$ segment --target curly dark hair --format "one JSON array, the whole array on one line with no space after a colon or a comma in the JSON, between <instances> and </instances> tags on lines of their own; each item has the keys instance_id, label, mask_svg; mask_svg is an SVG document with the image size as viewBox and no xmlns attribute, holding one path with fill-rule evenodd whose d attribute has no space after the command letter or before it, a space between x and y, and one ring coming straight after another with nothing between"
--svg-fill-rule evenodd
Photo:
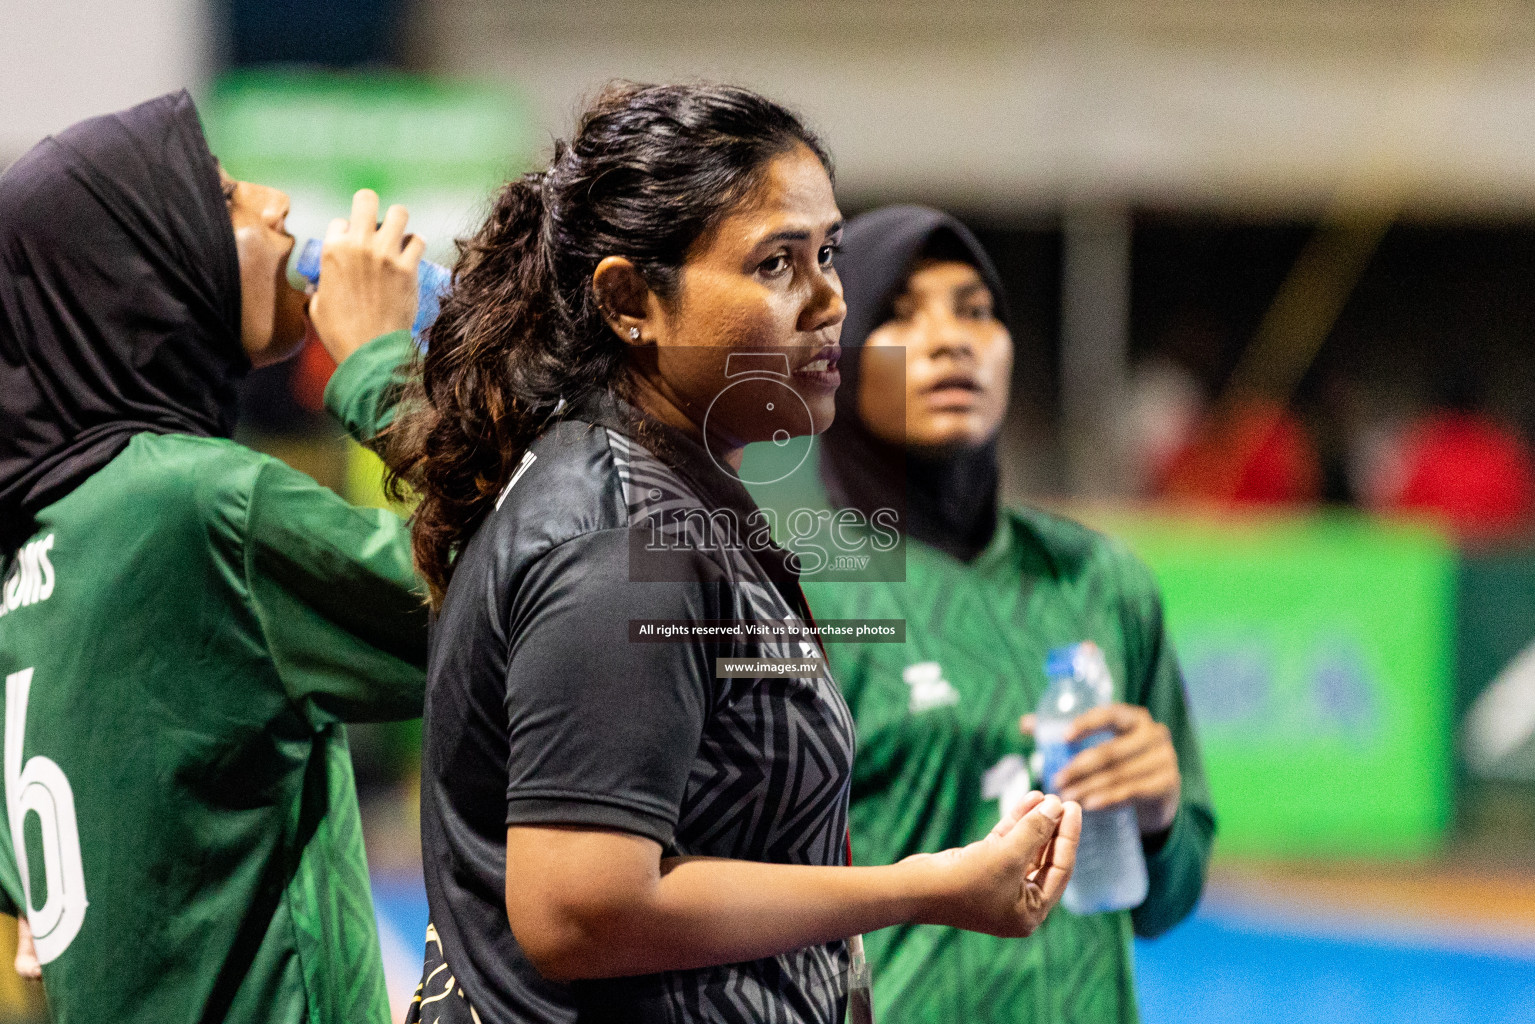
<instances>
[{"instance_id":1,"label":"curly dark hair","mask_svg":"<svg viewBox=\"0 0 1535 1024\"><path fill-rule=\"evenodd\" d=\"M514 469L562 399L571 406L600 388L624 394L627 347L609 326L592 288L597 263L609 255L626 256L662 299L673 295L692 245L751 191L772 158L805 145L831 174L830 158L816 135L789 110L749 90L729 85L609 85L581 115L573 140L556 142L549 167L507 182L496 195L490 215L473 236L459 242L453 285L429 334L427 351L402 398L400 417L382 439L390 495L420 499L412 518L413 555L439 605L458 554L482 522Z\"/></svg>"}]
</instances>

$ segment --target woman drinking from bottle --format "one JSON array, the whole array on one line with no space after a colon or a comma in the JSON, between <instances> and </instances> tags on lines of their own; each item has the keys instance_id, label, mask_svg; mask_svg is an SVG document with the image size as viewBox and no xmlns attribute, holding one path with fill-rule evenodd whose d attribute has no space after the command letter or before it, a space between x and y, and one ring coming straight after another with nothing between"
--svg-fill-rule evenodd
<instances>
[{"instance_id":1,"label":"woman drinking from bottle","mask_svg":"<svg viewBox=\"0 0 1535 1024\"><path fill-rule=\"evenodd\" d=\"M822 429L832 416L844 305L833 259L842 229L824 149L791 113L752 92L721 86L623 86L602 93L546 168L508 183L460 256L453 290L430 334L421 387L397 429L390 461L422 499L414 523L415 555L436 603L423 750L422 841L432 925L417 1015L423 1021L815 1022L841 1024L847 1001L850 935L913 920L1016 936L1034 931L1064 888L1081 819L1075 805L1035 794L973 844L881 868L846 866L846 801L854 738L846 706L799 629L809 617L791 563L758 529L757 510L736 474L745 443Z\"/></svg>"},{"instance_id":2,"label":"woman drinking from bottle","mask_svg":"<svg viewBox=\"0 0 1535 1024\"><path fill-rule=\"evenodd\" d=\"M864 214L847 224L838 263L848 303L836 421L820 442L821 501L873 523L893 513L905 541L904 582L805 580L805 591L817 619L905 620L905 644L830 644L827 655L856 721L859 749L852 780L852 841L859 863L880 863L960 845L986 834L1020 796L1049 782L1088 812L1133 805L1149 878L1149 895L1134 910L1078 916L1061 907L1028 940L1012 941L914 921L868 937L878 1017L885 1024L945 1021L1054 1023L1136 1021L1131 937L1160 934L1191 911L1201 890L1215 824L1176 659L1165 632L1157 587L1149 572L1116 541L1041 510L998 507L996 438L1008 401L1012 347L997 270L971 233L951 216L907 205ZM1077 756L1053 781L1030 777L1032 715L1046 687L1049 654L1088 642L1077 649L1101 656L1113 688L1110 703L1076 719L1073 740L1105 731L1113 738ZM1078 872L1091 852L1085 831Z\"/></svg>"},{"instance_id":3,"label":"woman drinking from bottle","mask_svg":"<svg viewBox=\"0 0 1535 1024\"><path fill-rule=\"evenodd\" d=\"M4 786L10 828L0 830L0 903L31 942L55 1022L349 1022L387 1020L388 1007L344 722L415 718L421 706L427 620L403 522L386 511L353 507L310 478L235 442L237 384L249 369L291 356L305 336L305 296L286 284L288 198L276 189L228 177L208 150L193 101L183 91L78 124L39 144L0 176L0 654L4 693ZM364 190L330 235L325 276L308 309L320 338L341 365L327 390L327 406L364 439L387 413L394 371L408 357L420 242L405 240L406 210L393 206L375 231L378 197Z\"/></svg>"}]
</instances>

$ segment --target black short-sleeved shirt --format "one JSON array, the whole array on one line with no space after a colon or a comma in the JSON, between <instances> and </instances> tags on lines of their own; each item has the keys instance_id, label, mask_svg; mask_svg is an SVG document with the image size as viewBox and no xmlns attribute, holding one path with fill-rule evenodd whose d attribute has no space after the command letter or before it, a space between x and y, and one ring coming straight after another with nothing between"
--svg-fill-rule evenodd
<instances>
[{"instance_id":1,"label":"black short-sleeved shirt","mask_svg":"<svg viewBox=\"0 0 1535 1024\"><path fill-rule=\"evenodd\" d=\"M561 984L543 979L521 952L509 927L505 839L508 824L585 824L654 838L671 855L701 855L790 864L845 864L846 811L855 733L847 708L830 678L715 678L716 657L808 657L818 652L800 640L630 642L629 620L791 620L809 618L798 583L775 549L755 552L718 541L688 510L746 515L756 509L744 489L690 440L660 427L636 440L619 405L604 399L550 428L459 561L433 633L426 700L422 790L423 856L432 923L419 1014L424 1021L537 1022L752 1022L840 1024L844 1014L847 958L843 942L805 948L763 960L646 976ZM635 553L660 522L673 526L664 573Z\"/></svg>"}]
</instances>

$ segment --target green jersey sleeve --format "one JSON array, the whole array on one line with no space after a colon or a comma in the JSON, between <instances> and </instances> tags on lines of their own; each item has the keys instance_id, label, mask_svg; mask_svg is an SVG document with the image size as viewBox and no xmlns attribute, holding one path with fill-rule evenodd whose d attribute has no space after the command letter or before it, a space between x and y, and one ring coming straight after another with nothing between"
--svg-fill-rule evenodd
<instances>
[{"instance_id":1,"label":"green jersey sleeve","mask_svg":"<svg viewBox=\"0 0 1535 1024\"><path fill-rule=\"evenodd\" d=\"M325 390L325 406L341 423L350 435L361 444L368 445L392 422L397 403L416 353L411 332L403 330L383 335L368 342L343 361L337 368Z\"/></svg>"},{"instance_id":2,"label":"green jersey sleeve","mask_svg":"<svg viewBox=\"0 0 1535 1024\"><path fill-rule=\"evenodd\" d=\"M420 717L423 702L427 615L424 592L412 568L408 532L403 521L387 510L354 507L306 476L272 459L258 471L248 506L244 568L252 604L288 696L300 704L316 728L330 721L383 721Z\"/></svg>"},{"instance_id":3,"label":"green jersey sleeve","mask_svg":"<svg viewBox=\"0 0 1535 1024\"><path fill-rule=\"evenodd\" d=\"M1127 668L1133 676L1127 680L1127 697L1148 709L1155 720L1169 727L1178 761L1182 788L1179 808L1169 832L1145 849L1150 888L1145 902L1131 913L1135 934L1151 938L1172 928L1192 911L1202 892L1215 832L1215 818L1198 743L1186 703L1183 676L1165 626L1159 591L1150 570L1124 550L1121 560L1122 595Z\"/></svg>"}]
</instances>

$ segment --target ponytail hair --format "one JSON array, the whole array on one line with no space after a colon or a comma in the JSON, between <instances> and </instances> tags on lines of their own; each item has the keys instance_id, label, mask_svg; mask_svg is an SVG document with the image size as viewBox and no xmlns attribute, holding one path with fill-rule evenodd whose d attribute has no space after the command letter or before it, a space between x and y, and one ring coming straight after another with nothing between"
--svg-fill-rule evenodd
<instances>
[{"instance_id":1,"label":"ponytail hair","mask_svg":"<svg viewBox=\"0 0 1535 1024\"><path fill-rule=\"evenodd\" d=\"M448 584L455 559L489 512L522 456L563 400L571 406L601 389L623 394L628 348L611 330L593 292L592 276L603 257L628 257L652 289L664 299L674 294L691 246L750 192L770 160L799 146L808 147L831 173L830 158L816 136L792 112L748 90L727 86L614 84L605 89L582 115L572 141L556 143L549 167L511 180L498 191L488 218L471 237L460 241L452 286L429 333L427 350L402 399L400 416L383 437L389 494L420 499L412 518L413 557L437 606Z\"/></svg>"}]
</instances>

